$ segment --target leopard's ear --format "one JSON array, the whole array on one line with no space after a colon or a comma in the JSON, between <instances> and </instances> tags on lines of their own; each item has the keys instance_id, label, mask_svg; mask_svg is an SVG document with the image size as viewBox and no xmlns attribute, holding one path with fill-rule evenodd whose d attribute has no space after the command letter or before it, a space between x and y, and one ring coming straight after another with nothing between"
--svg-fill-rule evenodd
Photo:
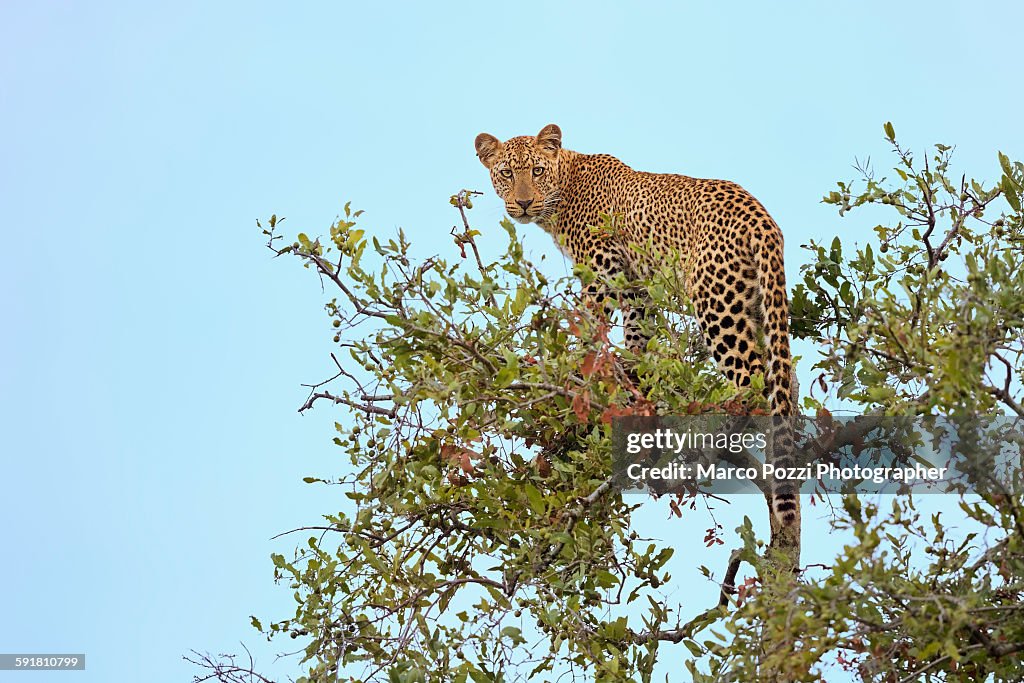
<instances>
[{"instance_id":1,"label":"leopard's ear","mask_svg":"<svg viewBox=\"0 0 1024 683\"><path fill-rule=\"evenodd\" d=\"M503 146L500 140L490 134L482 133L475 138L475 147L478 157L483 165L488 168L491 168L497 156L501 151Z\"/></svg>"},{"instance_id":2,"label":"leopard's ear","mask_svg":"<svg viewBox=\"0 0 1024 683\"><path fill-rule=\"evenodd\" d=\"M560 128L554 124L547 124L538 134L536 138L538 144L542 149L552 152L557 152L561 147L561 140L562 134Z\"/></svg>"}]
</instances>

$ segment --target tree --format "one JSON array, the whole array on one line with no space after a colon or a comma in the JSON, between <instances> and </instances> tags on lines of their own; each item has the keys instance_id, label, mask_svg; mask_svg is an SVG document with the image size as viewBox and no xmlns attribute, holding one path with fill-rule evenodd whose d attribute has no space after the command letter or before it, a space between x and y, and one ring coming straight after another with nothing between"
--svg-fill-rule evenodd
<instances>
[{"instance_id":1,"label":"tree","mask_svg":"<svg viewBox=\"0 0 1024 683\"><path fill-rule=\"evenodd\" d=\"M1001 412L1013 419L987 421L1019 434L1024 317L1024 238L1020 197L1024 184L1024 165L999 155L1002 177L993 187L950 177L951 147L936 144L934 155L919 162L897 143L891 123L884 127L896 157L896 183L876 178L869 166L862 166L862 186L842 183L823 200L839 207L840 216L855 208L881 204L897 215L876 227L877 247L868 244L846 257L838 237L827 247L811 243L814 261L804 268L804 282L796 288L792 309L796 333L815 339L822 351L820 385L864 411L893 415L938 415L960 423ZM919 512L912 496L866 503L856 496L847 496L833 524L853 537L825 574L766 600L752 599L735 614L729 626L735 637L718 652L734 680L746 680L767 663L794 680L818 680L810 674L827 662L867 681L1020 681L1024 676L1024 528L1018 445L1016 487L987 487L957 500L965 518L951 529L937 513L928 518ZM765 652L759 645L766 630L797 642L796 648ZM1005 200L1004 210L996 214L996 201Z\"/></svg>"},{"instance_id":2,"label":"tree","mask_svg":"<svg viewBox=\"0 0 1024 683\"><path fill-rule=\"evenodd\" d=\"M276 216L263 229L275 254L299 257L337 295L326 305L338 347L333 377L313 387L301 411L328 402L344 410L334 441L348 457L352 473L324 484L342 487L351 509L329 516L292 558L274 555L275 576L296 591L295 616L257 628L269 637L303 638L308 681L508 681L564 675L596 681L651 680L658 657L685 661L695 681L750 681L772 671L777 680L815 680L830 667L845 667L868 680L972 680L980 673L1011 681L1024 675L1017 653L1024 647L1024 513L1019 492L986 493L960 501L966 517L989 529L985 536L957 537L936 516L930 529L919 520L912 498L896 499L890 514L848 495L833 521L852 541L822 577L804 573L801 580L773 570L748 523L738 530L744 547L735 555L757 569L728 609L714 606L685 624L657 590L673 580L664 569L674 549L641 537L629 524L636 503L622 496L610 475L612 420L617 417L762 411L759 383L741 396L719 375L701 347L671 268L643 283L657 304L650 321L653 340L639 357L619 348L615 329L575 293L595 275L578 266L572 278L550 281L526 257L509 222L507 252L492 260L481 257L468 217L472 193L464 191L451 198L463 222L453 233L457 254L416 261L403 232L393 240L365 234L349 205L323 241L300 234L293 244L281 247ZM1024 166L1001 157L1003 177L995 188L950 179L950 148L940 145L923 166L900 147L887 123L900 181L894 185L863 167L863 188L844 182L824 200L846 211L877 204L898 215L877 227L877 246L857 247L806 245L813 257L793 295L793 331L821 349L815 388L868 413L898 415L942 414L957 419L998 408L1022 416L1019 381L1024 313L1024 228L1019 196L1024 189ZM806 396L803 408L827 417L826 400ZM681 513L695 494L676 492L670 504ZM611 281L612 296L628 294L628 282ZM1010 210L989 220L999 200ZM913 549L935 558L925 566ZM712 526L707 542L723 542Z\"/></svg>"}]
</instances>

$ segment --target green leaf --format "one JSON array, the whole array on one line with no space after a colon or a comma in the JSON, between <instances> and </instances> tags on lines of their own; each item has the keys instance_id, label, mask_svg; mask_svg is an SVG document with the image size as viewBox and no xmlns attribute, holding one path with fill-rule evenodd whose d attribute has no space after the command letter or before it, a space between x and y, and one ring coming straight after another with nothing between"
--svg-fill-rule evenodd
<instances>
[{"instance_id":1,"label":"green leaf","mask_svg":"<svg viewBox=\"0 0 1024 683\"><path fill-rule=\"evenodd\" d=\"M540 492L534 485L527 483L524 487L530 507L535 513L540 514L544 512L546 508L543 495Z\"/></svg>"},{"instance_id":2,"label":"green leaf","mask_svg":"<svg viewBox=\"0 0 1024 683\"><path fill-rule=\"evenodd\" d=\"M500 388L509 386L518 376L518 367L505 367L499 370L494 380L494 385Z\"/></svg>"},{"instance_id":3,"label":"green leaf","mask_svg":"<svg viewBox=\"0 0 1024 683\"><path fill-rule=\"evenodd\" d=\"M1015 212L1021 212L1021 206L1020 199L1015 186L1012 180L1009 176L1003 176L1002 181L1002 188L1008 202Z\"/></svg>"},{"instance_id":4,"label":"green leaf","mask_svg":"<svg viewBox=\"0 0 1024 683\"><path fill-rule=\"evenodd\" d=\"M521 629L513 626L508 626L501 629L500 634L505 637L509 638L513 641L513 645L519 645L526 642L525 638L523 638Z\"/></svg>"},{"instance_id":5,"label":"green leaf","mask_svg":"<svg viewBox=\"0 0 1024 683\"><path fill-rule=\"evenodd\" d=\"M1005 175L1012 177L1013 173L1011 164L1009 159L1006 155L1001 152L998 152L998 157L1000 165Z\"/></svg>"},{"instance_id":6,"label":"green leaf","mask_svg":"<svg viewBox=\"0 0 1024 683\"><path fill-rule=\"evenodd\" d=\"M887 139L891 142L895 142L895 133L894 128L891 122L886 122L884 125L884 129Z\"/></svg>"}]
</instances>

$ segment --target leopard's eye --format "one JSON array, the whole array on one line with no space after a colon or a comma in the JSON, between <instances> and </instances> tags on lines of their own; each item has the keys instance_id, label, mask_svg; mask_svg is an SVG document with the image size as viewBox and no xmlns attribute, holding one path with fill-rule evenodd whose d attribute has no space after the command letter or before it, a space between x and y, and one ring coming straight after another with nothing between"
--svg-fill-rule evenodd
<instances>
[{"instance_id":1,"label":"leopard's eye","mask_svg":"<svg viewBox=\"0 0 1024 683\"><path fill-rule=\"evenodd\" d=\"M544 167L540 166L535 166L532 172L534 177L537 177L542 176L545 170Z\"/></svg>"},{"instance_id":2,"label":"leopard's eye","mask_svg":"<svg viewBox=\"0 0 1024 683\"><path fill-rule=\"evenodd\" d=\"M505 178L510 178L513 176L513 172L511 170L507 169L503 169L499 171L500 175Z\"/></svg>"}]
</instances>

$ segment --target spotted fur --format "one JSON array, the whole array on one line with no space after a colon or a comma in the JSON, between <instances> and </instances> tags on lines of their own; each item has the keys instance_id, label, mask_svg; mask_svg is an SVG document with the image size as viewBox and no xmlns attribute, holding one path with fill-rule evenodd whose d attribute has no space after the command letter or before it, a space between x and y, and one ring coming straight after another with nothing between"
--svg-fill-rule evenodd
<instances>
[{"instance_id":1,"label":"spotted fur","mask_svg":"<svg viewBox=\"0 0 1024 683\"><path fill-rule=\"evenodd\" d=\"M511 218L520 223L535 223L554 236L571 259L588 264L605 278L623 271L628 278L641 277L651 269L644 259L658 253L679 253L685 261L687 294L692 302L707 345L724 375L741 388L750 384L752 374L763 373L773 416L788 416L793 414L788 314L781 231L760 202L735 182L636 171L610 155L580 153L562 148L560 128L551 123L536 136L514 137L503 143L485 132L476 137L475 148ZM799 500L794 486L779 482L772 488L771 503L777 526L799 528ZM633 299L624 320L627 347L637 350L646 343L640 328L645 301ZM792 439L789 429L775 429L772 451L776 466L791 466ZM609 236L591 228L602 224L601 214L614 216L616 229Z\"/></svg>"}]
</instances>

